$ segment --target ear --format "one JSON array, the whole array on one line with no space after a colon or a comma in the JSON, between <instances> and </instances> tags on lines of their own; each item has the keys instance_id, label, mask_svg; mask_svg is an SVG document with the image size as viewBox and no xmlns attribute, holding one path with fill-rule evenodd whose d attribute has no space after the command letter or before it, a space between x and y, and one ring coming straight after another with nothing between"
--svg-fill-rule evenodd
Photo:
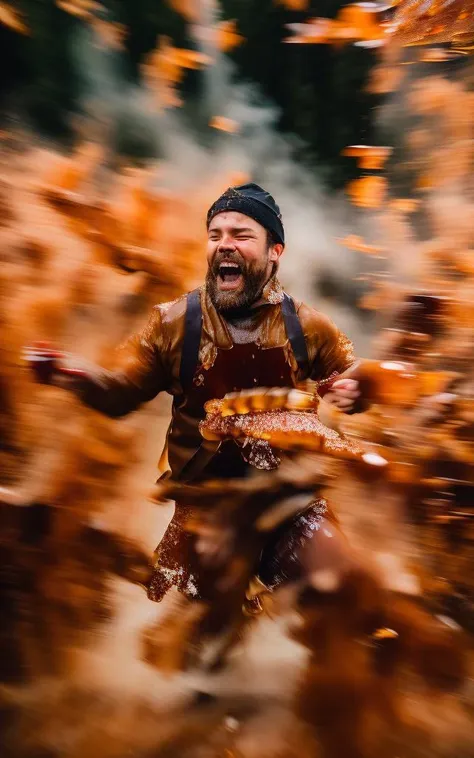
<instances>
[{"instance_id":1,"label":"ear","mask_svg":"<svg viewBox=\"0 0 474 758\"><path fill-rule=\"evenodd\" d=\"M273 245L270 247L269 256L269 261L274 262L278 261L284 250L284 245L280 244L282 243L278 243Z\"/></svg>"}]
</instances>

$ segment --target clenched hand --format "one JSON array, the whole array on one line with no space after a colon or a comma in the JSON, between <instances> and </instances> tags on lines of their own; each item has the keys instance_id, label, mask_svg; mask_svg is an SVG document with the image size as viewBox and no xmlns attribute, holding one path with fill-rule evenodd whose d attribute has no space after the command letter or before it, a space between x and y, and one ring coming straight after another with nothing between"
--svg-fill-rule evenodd
<instances>
[{"instance_id":1,"label":"clenched hand","mask_svg":"<svg viewBox=\"0 0 474 758\"><path fill-rule=\"evenodd\" d=\"M358 380L347 378L335 381L331 386L330 390L324 395L324 400L345 413L349 413L354 410L355 404L357 400L361 395Z\"/></svg>"}]
</instances>

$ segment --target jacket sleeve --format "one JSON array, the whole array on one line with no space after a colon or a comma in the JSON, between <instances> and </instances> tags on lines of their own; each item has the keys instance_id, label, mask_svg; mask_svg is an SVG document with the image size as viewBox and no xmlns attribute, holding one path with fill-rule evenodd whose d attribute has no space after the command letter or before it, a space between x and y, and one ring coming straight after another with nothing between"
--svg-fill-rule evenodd
<instances>
[{"instance_id":1,"label":"jacket sleeve","mask_svg":"<svg viewBox=\"0 0 474 758\"><path fill-rule=\"evenodd\" d=\"M163 360L163 336L160 311L155 307L147 324L142 331L130 337L117 351L116 370L110 371L81 361L73 357L66 360L60 369L57 384L75 392L84 404L111 417L121 417L136 409L143 403L151 400L161 391L166 391L169 383Z\"/></svg>"},{"instance_id":2,"label":"jacket sleeve","mask_svg":"<svg viewBox=\"0 0 474 758\"><path fill-rule=\"evenodd\" d=\"M313 380L318 381L322 381L328 379L332 376L342 374L355 364L356 360L353 345L350 339L342 332L337 327L329 318L324 317L318 326L318 330L316 347L311 365L311 370L310 375Z\"/></svg>"}]
</instances>

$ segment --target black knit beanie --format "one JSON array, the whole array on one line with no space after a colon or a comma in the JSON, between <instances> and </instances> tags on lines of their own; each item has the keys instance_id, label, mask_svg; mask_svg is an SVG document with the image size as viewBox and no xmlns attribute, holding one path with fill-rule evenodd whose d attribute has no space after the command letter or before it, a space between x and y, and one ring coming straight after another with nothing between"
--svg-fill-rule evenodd
<instances>
[{"instance_id":1,"label":"black knit beanie","mask_svg":"<svg viewBox=\"0 0 474 758\"><path fill-rule=\"evenodd\" d=\"M280 210L272 196L257 184L250 183L239 186L228 188L209 209L207 216L207 228L217 214L224 211L234 211L242 213L254 219L270 232L278 242L284 245L284 230Z\"/></svg>"}]
</instances>

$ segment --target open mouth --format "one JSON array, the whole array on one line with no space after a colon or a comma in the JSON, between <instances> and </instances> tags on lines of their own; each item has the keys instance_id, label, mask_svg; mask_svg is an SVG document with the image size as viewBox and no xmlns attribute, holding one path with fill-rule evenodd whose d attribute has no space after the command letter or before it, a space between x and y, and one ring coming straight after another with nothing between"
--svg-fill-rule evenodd
<instances>
[{"instance_id":1,"label":"open mouth","mask_svg":"<svg viewBox=\"0 0 474 758\"><path fill-rule=\"evenodd\" d=\"M238 288L243 282L243 276L241 267L237 263L229 262L224 262L219 265L218 272L218 283L221 290L233 290Z\"/></svg>"}]
</instances>

